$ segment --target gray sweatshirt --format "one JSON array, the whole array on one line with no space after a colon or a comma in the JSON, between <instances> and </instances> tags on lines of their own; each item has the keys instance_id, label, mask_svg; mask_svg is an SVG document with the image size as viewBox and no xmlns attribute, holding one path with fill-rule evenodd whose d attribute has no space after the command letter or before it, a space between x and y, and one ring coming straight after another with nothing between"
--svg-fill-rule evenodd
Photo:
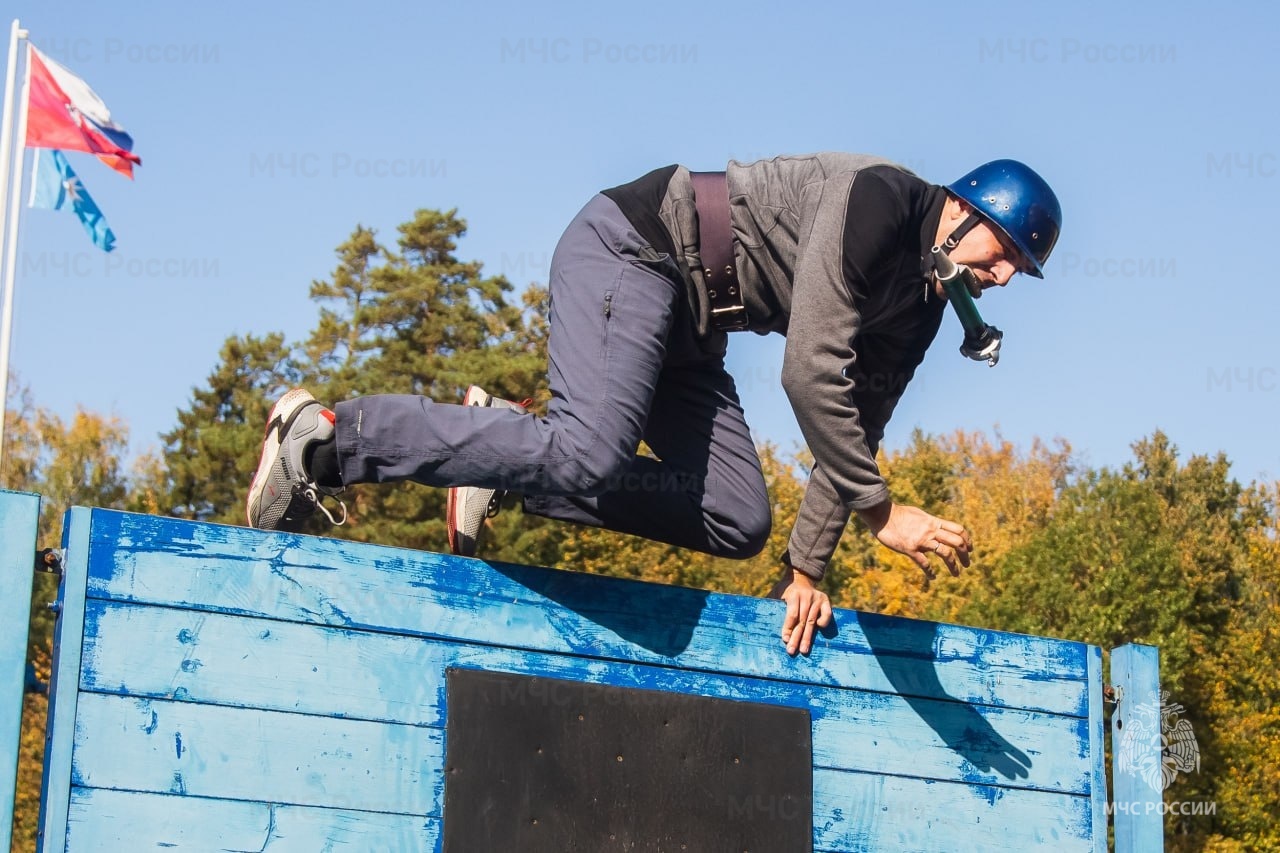
<instances>
[{"instance_id":1,"label":"gray sweatshirt","mask_svg":"<svg viewBox=\"0 0 1280 853\"><path fill-rule=\"evenodd\" d=\"M737 268L752 331L781 333L788 338L780 378L815 463L784 560L813 578L821 578L853 511L870 508L889 498L874 457L893 409L938 330L945 303L931 292L929 257L946 192L884 160L864 155L824 153L729 164L726 170ZM689 277L691 305L705 313L692 186L687 168L669 167L655 173L666 185L656 214L666 232L660 248L673 250Z\"/></svg>"}]
</instances>

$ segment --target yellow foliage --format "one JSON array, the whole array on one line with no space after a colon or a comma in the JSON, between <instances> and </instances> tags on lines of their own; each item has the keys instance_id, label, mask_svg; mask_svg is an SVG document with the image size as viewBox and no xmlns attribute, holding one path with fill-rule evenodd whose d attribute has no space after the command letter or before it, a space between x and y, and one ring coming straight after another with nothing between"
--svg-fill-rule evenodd
<instances>
[{"instance_id":1,"label":"yellow foliage","mask_svg":"<svg viewBox=\"0 0 1280 853\"><path fill-rule=\"evenodd\" d=\"M974 585L986 581L985 567L1036 533L1051 510L1055 496L1070 469L1070 449L1064 442L1051 449L1037 440L1026 453L1002 438L960 431L942 439L915 435L912 446L879 459L895 500L922 508L966 525L975 538L974 566L953 579L939 566L940 578L927 590L923 574L911 559L882 547L855 518L851 523L828 569L824 585L836 605L891 615L952 620ZM809 458L784 460L772 444L759 449L773 507L773 528L761 555L746 561L725 560L603 530L583 528L566 537L559 565L575 570L748 595L765 595L780 575L780 564L804 491Z\"/></svg>"},{"instance_id":2,"label":"yellow foliage","mask_svg":"<svg viewBox=\"0 0 1280 853\"><path fill-rule=\"evenodd\" d=\"M833 561L833 573L843 580L833 596L841 605L893 615L953 621L975 586L989 581L991 567L1008 552L1037 534L1054 506L1056 495L1071 470L1070 446L1061 441L1052 449L1037 439L1025 453L997 434L993 440L982 433L959 431L938 439L916 434L908 448L878 458L895 502L915 506L966 526L975 542L972 564L955 579L935 559L936 580L926 588L924 575L911 559L879 545L855 519Z\"/></svg>"},{"instance_id":3,"label":"yellow foliage","mask_svg":"<svg viewBox=\"0 0 1280 853\"><path fill-rule=\"evenodd\" d=\"M929 588L912 560L883 547L854 519L829 566L824 586L838 606L916 618L1008 625L1022 612L1059 613L1065 602L1079 608L1080 624L1110 625L1105 603L1146 598L1173 626L1163 636L1167 679L1194 717L1205 771L1178 785L1181 799L1213 799L1217 815L1168 818L1166 849L1241 853L1280 850L1280 828L1273 819L1280 793L1280 586L1280 483L1233 490L1223 461L1196 457L1181 468L1167 439L1159 435L1135 446L1142 463L1111 476L1125 486L1090 505L1100 509L1066 539L1048 539L1046 532L1068 515L1068 480L1096 485L1092 472L1076 472L1065 441L1020 448L998 435L959 431L939 438L917 433L906 447L879 456L893 499L958 522L970 530L975 546L973 565L954 579L937 563L938 578ZM773 510L773 528L761 554L738 562L593 528L557 527L554 537L532 536L547 560L573 570L760 597L773 586L801 500L810 458L784 458L772 444L759 449ZM58 499L154 511L163 472L154 460L142 460L133 478L138 487L126 495L114 487L123 426L82 413L68 426L39 414L18 424L7 482L21 487L44 469ZM25 705L14 852L34 848L46 699L29 695ZM1036 550L1053 565L1063 551L1060 542L1085 543L1080 553L1109 564L1084 566L1085 585L1052 587L1032 584L1015 589L1006 569ZM1144 590L1145 577L1164 575L1165 562L1154 560L1152 570L1122 574L1111 567L1133 558L1124 541L1145 532L1190 531L1160 555L1170 555L1179 583ZM1194 628L1189 622L1215 606L1227 614L1221 631ZM1168 589L1220 597L1217 602L1190 598L1185 610L1173 611ZM47 646L35 642L32 655L42 680L50 673ZM1108 497L1135 492L1152 499L1121 505ZM54 438L55 455L42 460L36 448ZM1117 634L1141 640L1121 618ZM1121 589L1106 588L1118 577L1128 578ZM1099 528L1100 520L1112 523L1106 536Z\"/></svg>"},{"instance_id":4,"label":"yellow foliage","mask_svg":"<svg viewBox=\"0 0 1280 853\"><path fill-rule=\"evenodd\" d=\"M28 853L36 848L45 730L48 703L45 696L28 694L24 701L19 752L17 787L14 808L11 853Z\"/></svg>"},{"instance_id":5,"label":"yellow foliage","mask_svg":"<svg viewBox=\"0 0 1280 853\"><path fill-rule=\"evenodd\" d=\"M6 413L3 475L0 481L7 488L41 494L40 548L60 543L63 515L73 504L155 511L157 503L145 490L133 496L121 465L127 446L128 429L118 418L104 417L80 410L67 422L48 411L34 406L27 391L21 389L12 395ZM47 698L30 694L24 698L12 851L34 850L38 818ZM35 578L28 655L40 680L47 683L50 675L53 614L43 605L56 596L56 578L42 573ZM136 465L137 476L157 485L163 477L156 459L146 455Z\"/></svg>"},{"instance_id":6,"label":"yellow foliage","mask_svg":"<svg viewBox=\"0 0 1280 853\"><path fill-rule=\"evenodd\" d=\"M1209 707L1203 709L1216 740L1214 777L1219 812L1230 814L1232 838L1215 837L1202 849L1216 851L1272 851L1280 849L1280 828L1274 817L1280 798L1280 682L1275 671L1280 657L1280 515L1275 511L1280 500L1280 482L1257 490L1248 500L1268 509L1265 520L1248 529L1247 571L1241 581L1241 598L1232 609L1228 627L1202 663L1209 676Z\"/></svg>"}]
</instances>

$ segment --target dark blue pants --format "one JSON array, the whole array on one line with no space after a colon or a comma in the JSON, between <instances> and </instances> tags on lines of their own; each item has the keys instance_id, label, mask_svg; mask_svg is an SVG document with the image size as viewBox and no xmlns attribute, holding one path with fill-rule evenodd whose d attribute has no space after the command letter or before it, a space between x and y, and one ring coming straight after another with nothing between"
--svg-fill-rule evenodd
<instances>
[{"instance_id":1,"label":"dark blue pants","mask_svg":"<svg viewBox=\"0 0 1280 853\"><path fill-rule=\"evenodd\" d=\"M411 395L369 396L336 404L339 459L344 483L414 481L437 487L468 485L523 492L526 513L596 526L719 555L746 558L760 552L770 531L771 512L761 467L731 376L724 370L724 336L718 336L709 348L694 339L681 275L674 261L646 244L610 198L598 194L572 221L556 248L550 271L549 383L552 397L546 417L538 418L503 409L443 404ZM658 458L636 455L642 439Z\"/></svg>"}]
</instances>

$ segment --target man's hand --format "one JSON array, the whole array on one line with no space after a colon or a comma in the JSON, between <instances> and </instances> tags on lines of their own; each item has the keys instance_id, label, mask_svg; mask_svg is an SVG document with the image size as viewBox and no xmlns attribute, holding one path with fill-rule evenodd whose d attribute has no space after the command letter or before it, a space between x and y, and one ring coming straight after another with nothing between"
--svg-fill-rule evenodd
<instances>
[{"instance_id":1,"label":"man's hand","mask_svg":"<svg viewBox=\"0 0 1280 853\"><path fill-rule=\"evenodd\" d=\"M895 504L891 500L858 513L880 542L893 550L908 556L921 568L926 578L926 589L935 576L929 557L933 555L941 559L953 576L959 576L961 566L968 567L973 546L969 532L960 524L934 516L918 508Z\"/></svg>"},{"instance_id":2,"label":"man's hand","mask_svg":"<svg viewBox=\"0 0 1280 853\"><path fill-rule=\"evenodd\" d=\"M815 628L827 627L832 619L832 609L828 595L815 587L813 581L800 571L786 567L783 576L770 595L784 601L787 605L781 636L789 655L803 654L808 655L811 649Z\"/></svg>"}]
</instances>

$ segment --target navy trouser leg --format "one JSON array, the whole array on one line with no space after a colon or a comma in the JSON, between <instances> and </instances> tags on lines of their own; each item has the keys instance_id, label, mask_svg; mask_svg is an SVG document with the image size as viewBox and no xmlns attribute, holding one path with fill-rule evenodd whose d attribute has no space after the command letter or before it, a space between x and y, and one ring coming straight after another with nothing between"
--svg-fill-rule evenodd
<instances>
[{"instance_id":1,"label":"navy trouser leg","mask_svg":"<svg viewBox=\"0 0 1280 853\"><path fill-rule=\"evenodd\" d=\"M598 526L721 556L744 558L760 553L771 529L771 509L759 459L730 376L718 358L705 364L666 367L661 375L643 438L658 458L635 456L629 466L613 478L607 491L597 496L525 497L525 511L557 519Z\"/></svg>"},{"instance_id":2,"label":"navy trouser leg","mask_svg":"<svg viewBox=\"0 0 1280 853\"><path fill-rule=\"evenodd\" d=\"M643 262L640 254L652 252L611 200L596 195L570 224L553 255L550 284L549 380L552 398L545 418L529 417L504 409L436 403L425 397L386 394L337 403L337 436L341 474L345 483L411 480L434 486L466 485L510 489L530 494L590 494L605 491L608 478L627 465L639 441L665 355L665 343L680 290L669 274L670 262Z\"/></svg>"},{"instance_id":3,"label":"navy trouser leg","mask_svg":"<svg viewBox=\"0 0 1280 853\"><path fill-rule=\"evenodd\" d=\"M682 300L682 282L672 261L653 252L610 199L596 195L568 227L553 256L550 284L549 382L552 398L545 419L506 410L436 403L422 396L388 395L359 398L336 404L339 460L344 483L412 480L434 486L468 485L516 490L528 496L566 497L565 502L528 497L525 508L547 516L597 525L703 550L741 555L762 543L761 518L767 534L768 503L758 462L729 377L721 364L700 366L690 374L668 363L667 341ZM643 436L664 461L639 460L634 453Z\"/></svg>"}]
</instances>

